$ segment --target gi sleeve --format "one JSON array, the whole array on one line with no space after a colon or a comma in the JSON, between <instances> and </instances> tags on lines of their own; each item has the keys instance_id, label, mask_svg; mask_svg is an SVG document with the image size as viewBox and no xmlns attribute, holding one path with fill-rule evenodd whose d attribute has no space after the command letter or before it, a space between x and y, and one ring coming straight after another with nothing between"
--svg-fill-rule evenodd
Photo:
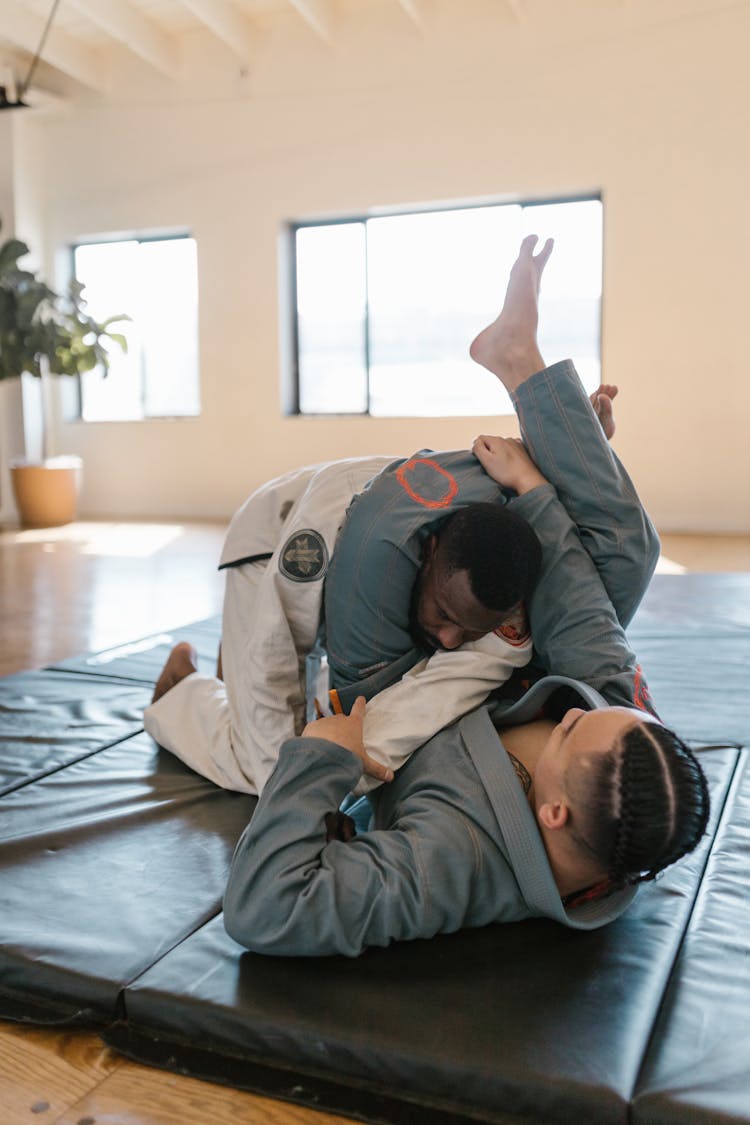
<instances>
[{"instance_id":1,"label":"gi sleeve","mask_svg":"<svg viewBox=\"0 0 750 1125\"><path fill-rule=\"evenodd\" d=\"M527 635L513 642L496 633L491 633L456 650L437 652L414 667L395 684L374 696L368 704L364 725L364 742L369 755L397 770L417 748L425 743L437 732L481 704L493 690L506 681L515 669L527 665L532 655L531 637ZM354 792L358 795L371 791L382 783L364 774Z\"/></svg>"},{"instance_id":2,"label":"gi sleeve","mask_svg":"<svg viewBox=\"0 0 750 1125\"><path fill-rule=\"evenodd\" d=\"M576 526L549 483L530 491L512 502L529 521L540 539L543 554L541 575L529 602L529 614L536 656L547 672L581 680L595 688L613 705L652 707L635 658L596 565L583 545Z\"/></svg>"},{"instance_id":3,"label":"gi sleeve","mask_svg":"<svg viewBox=\"0 0 750 1125\"><path fill-rule=\"evenodd\" d=\"M641 504L632 481L609 444L571 361L562 361L526 380L512 396L526 447L543 475L556 488L558 498L575 524L582 543L594 563L621 624L626 628L647 588L660 554L658 535ZM517 511L525 514L516 500L512 502Z\"/></svg>"},{"instance_id":4,"label":"gi sleeve","mask_svg":"<svg viewBox=\"0 0 750 1125\"><path fill-rule=\"evenodd\" d=\"M278 764L235 851L224 901L225 928L234 939L254 952L289 956L357 955L367 946L386 946L393 940L430 937L439 931L459 929L467 916L477 860L466 816L427 796L415 798L418 809L393 828L368 832L347 843L325 840L325 814L337 806L361 775L359 760L346 749L318 738L290 739L281 749Z\"/></svg>"}]
</instances>

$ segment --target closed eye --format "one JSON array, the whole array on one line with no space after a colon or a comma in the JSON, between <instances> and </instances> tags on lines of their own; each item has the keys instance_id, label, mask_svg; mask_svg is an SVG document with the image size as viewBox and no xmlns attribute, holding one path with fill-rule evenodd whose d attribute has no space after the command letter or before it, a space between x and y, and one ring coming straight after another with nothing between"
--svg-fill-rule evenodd
<instances>
[{"instance_id":1,"label":"closed eye","mask_svg":"<svg viewBox=\"0 0 750 1125\"><path fill-rule=\"evenodd\" d=\"M579 714L567 729L565 732L564 738L567 738L572 732L575 728L577 724L584 716L586 712L582 712L584 713Z\"/></svg>"}]
</instances>

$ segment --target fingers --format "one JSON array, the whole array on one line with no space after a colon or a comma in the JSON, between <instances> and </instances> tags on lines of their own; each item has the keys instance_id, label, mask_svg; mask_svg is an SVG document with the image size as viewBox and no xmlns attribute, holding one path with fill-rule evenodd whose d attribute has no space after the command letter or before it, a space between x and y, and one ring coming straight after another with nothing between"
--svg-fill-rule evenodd
<instances>
[{"instance_id":1,"label":"fingers","mask_svg":"<svg viewBox=\"0 0 750 1125\"><path fill-rule=\"evenodd\" d=\"M364 752L361 759L364 772L379 781L386 783L392 781L394 776L393 770L389 767L378 761L365 752Z\"/></svg>"},{"instance_id":2,"label":"fingers","mask_svg":"<svg viewBox=\"0 0 750 1125\"><path fill-rule=\"evenodd\" d=\"M496 453L498 446L494 443L494 439L484 435L481 435L474 440L472 447L472 452L483 467L487 468L488 463Z\"/></svg>"},{"instance_id":3,"label":"fingers","mask_svg":"<svg viewBox=\"0 0 750 1125\"><path fill-rule=\"evenodd\" d=\"M495 435L487 435L481 434L476 437L472 445L472 451L477 457L482 452L491 454L499 452L507 441L512 440Z\"/></svg>"},{"instance_id":4,"label":"fingers","mask_svg":"<svg viewBox=\"0 0 750 1125\"><path fill-rule=\"evenodd\" d=\"M363 748L360 756L364 773L382 782L389 782L393 780L394 774L392 769L369 755ZM359 696L352 707L349 717L362 724L364 720L366 711L366 700L365 696Z\"/></svg>"}]
</instances>

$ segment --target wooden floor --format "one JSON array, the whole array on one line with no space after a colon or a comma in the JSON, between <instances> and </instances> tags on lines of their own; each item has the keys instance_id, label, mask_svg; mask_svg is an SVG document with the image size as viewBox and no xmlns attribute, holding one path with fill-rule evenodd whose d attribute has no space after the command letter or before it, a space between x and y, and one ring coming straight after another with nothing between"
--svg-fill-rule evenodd
<instances>
[{"instance_id":1,"label":"wooden floor","mask_svg":"<svg viewBox=\"0 0 750 1125\"><path fill-rule=\"evenodd\" d=\"M0 622L2 626L1 675L39 666L85 651L106 648L213 614L221 608L222 582L215 569L225 528L218 524L97 523L80 523L46 531L0 530ZM344 1119L132 1064L104 1046L95 1034L0 1024L0 1125L206 1125L236 1125L323 1125ZM750 571L750 536L703 537L664 535L661 572L718 571Z\"/></svg>"}]
</instances>

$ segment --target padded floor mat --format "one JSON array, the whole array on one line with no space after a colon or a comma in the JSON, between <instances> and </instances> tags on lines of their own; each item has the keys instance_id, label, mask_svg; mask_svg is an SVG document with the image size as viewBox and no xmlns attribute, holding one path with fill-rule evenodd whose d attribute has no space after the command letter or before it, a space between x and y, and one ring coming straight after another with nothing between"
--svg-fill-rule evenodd
<instances>
[{"instance_id":1,"label":"padded floor mat","mask_svg":"<svg viewBox=\"0 0 750 1125\"><path fill-rule=\"evenodd\" d=\"M63 672L43 670L21 673L0 679L0 794L44 776L141 730L143 725L143 710L151 696L151 688L122 679L87 675L70 676Z\"/></svg>"},{"instance_id":2,"label":"padded floor mat","mask_svg":"<svg viewBox=\"0 0 750 1125\"><path fill-rule=\"evenodd\" d=\"M157 747L142 731L142 711L171 645L184 638L196 645L203 672L215 668L220 620L215 619L0 681L0 1015L17 1020L104 1026L106 1040L141 1061L373 1121L431 1125L484 1121L497 1125L584 1122L648 1125L750 1120L750 978L748 974L750 831L750 773L745 752L729 748L705 753L719 829L696 853L641 891L631 911L605 930L578 934L543 920L495 927L370 951L358 959L267 959L243 951L224 932L220 908L232 850L254 807L254 799L215 788ZM745 576L657 577L630 631L662 717L688 739L710 742L750 742L750 583Z\"/></svg>"},{"instance_id":3,"label":"padded floor mat","mask_svg":"<svg viewBox=\"0 0 750 1125\"><path fill-rule=\"evenodd\" d=\"M713 1125L750 1120L750 756L745 755L730 794L727 812L715 842L699 898L668 989L634 1107L634 1125L668 1125L688 1119L695 1125Z\"/></svg>"},{"instance_id":4,"label":"padded floor mat","mask_svg":"<svg viewBox=\"0 0 750 1125\"><path fill-rule=\"evenodd\" d=\"M142 733L5 795L0 804L0 886L3 890L0 923L0 1016L37 1021L103 1023L116 1019L119 990L219 911L234 844L249 819L256 799L222 790L199 777Z\"/></svg>"},{"instance_id":5,"label":"padded floor mat","mask_svg":"<svg viewBox=\"0 0 750 1125\"><path fill-rule=\"evenodd\" d=\"M58 662L51 666L54 670L86 674L92 676L118 677L147 683L153 686L173 646L180 641L189 641L197 650L199 671L204 674L215 674L221 630L221 616L215 616L186 626L152 635L133 642L98 652L79 656Z\"/></svg>"},{"instance_id":6,"label":"padded floor mat","mask_svg":"<svg viewBox=\"0 0 750 1125\"><path fill-rule=\"evenodd\" d=\"M107 1042L144 1061L329 1109L386 1121L413 1121L415 1104L452 1120L626 1123L628 1104L680 943L692 912L710 842L709 836L697 852L640 893L634 906L612 926L588 933L571 932L546 920L499 926L369 951L360 958L276 959L246 953L225 934L219 917L191 937L124 990L125 1021L104 1033ZM714 823L721 813L738 757L735 750L713 751L706 762L714 796Z\"/></svg>"}]
</instances>

